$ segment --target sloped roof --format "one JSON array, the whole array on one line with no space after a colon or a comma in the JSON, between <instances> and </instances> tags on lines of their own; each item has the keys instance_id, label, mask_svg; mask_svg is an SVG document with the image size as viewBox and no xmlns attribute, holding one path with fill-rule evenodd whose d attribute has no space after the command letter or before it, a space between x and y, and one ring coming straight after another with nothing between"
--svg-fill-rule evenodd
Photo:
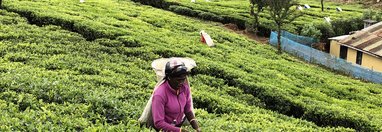
<instances>
[{"instance_id":1,"label":"sloped roof","mask_svg":"<svg viewBox=\"0 0 382 132\"><path fill-rule=\"evenodd\" d=\"M329 39L329 40L333 40L340 41L348 37L349 36L351 35L341 35L343 36L338 36L330 38Z\"/></svg>"},{"instance_id":2,"label":"sloped roof","mask_svg":"<svg viewBox=\"0 0 382 132\"><path fill-rule=\"evenodd\" d=\"M342 45L347 46L351 48L365 52L382 58L382 22L380 22L378 23L373 25L359 31L339 41Z\"/></svg>"}]
</instances>

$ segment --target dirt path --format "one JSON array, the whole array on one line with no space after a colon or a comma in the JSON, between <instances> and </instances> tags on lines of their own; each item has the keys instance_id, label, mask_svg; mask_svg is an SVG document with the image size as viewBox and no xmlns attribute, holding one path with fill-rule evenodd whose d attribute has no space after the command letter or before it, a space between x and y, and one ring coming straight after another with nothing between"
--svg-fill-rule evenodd
<instances>
[{"instance_id":1,"label":"dirt path","mask_svg":"<svg viewBox=\"0 0 382 132\"><path fill-rule=\"evenodd\" d=\"M224 24L224 27L230 30L235 32L236 33L241 34L249 38L257 41L261 43L262 44L268 44L269 40L269 38L261 36L259 36L251 32L249 32L245 30L240 30L235 24L231 24L232 23L228 24Z\"/></svg>"}]
</instances>

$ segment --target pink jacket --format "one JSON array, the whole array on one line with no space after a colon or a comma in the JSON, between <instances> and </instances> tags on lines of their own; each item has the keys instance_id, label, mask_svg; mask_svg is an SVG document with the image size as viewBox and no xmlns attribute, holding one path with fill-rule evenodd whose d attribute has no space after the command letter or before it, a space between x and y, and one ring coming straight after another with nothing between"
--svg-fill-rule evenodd
<instances>
[{"instance_id":1,"label":"pink jacket","mask_svg":"<svg viewBox=\"0 0 382 132\"><path fill-rule=\"evenodd\" d=\"M185 113L192 111L191 106L191 95L190 88L186 81L186 83L182 84L184 85L177 91L171 88L168 82L169 81L166 81L158 87L155 91L153 95L152 104L152 111L154 124L156 128L164 131L168 131L179 132L180 128L174 126L177 125L181 125L183 118Z\"/></svg>"}]
</instances>

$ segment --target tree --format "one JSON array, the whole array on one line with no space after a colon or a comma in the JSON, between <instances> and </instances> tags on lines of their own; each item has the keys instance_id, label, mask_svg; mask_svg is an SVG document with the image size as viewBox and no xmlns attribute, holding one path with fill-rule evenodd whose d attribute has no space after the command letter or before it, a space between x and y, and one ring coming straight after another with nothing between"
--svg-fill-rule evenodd
<instances>
[{"instance_id":1,"label":"tree","mask_svg":"<svg viewBox=\"0 0 382 132\"><path fill-rule=\"evenodd\" d=\"M0 0L0 9L2 9L2 0Z\"/></svg>"},{"instance_id":2,"label":"tree","mask_svg":"<svg viewBox=\"0 0 382 132\"><path fill-rule=\"evenodd\" d=\"M268 7L269 5L270 11L269 10L272 21L273 19L277 26L277 30L278 34L277 38L278 40L278 44L277 49L278 47L278 53L281 53L281 30L285 24L291 23L292 22L301 15L300 13L296 13L296 8L292 9L291 7L297 4L295 0L266 0Z\"/></svg>"},{"instance_id":3,"label":"tree","mask_svg":"<svg viewBox=\"0 0 382 132\"><path fill-rule=\"evenodd\" d=\"M259 23L259 15L261 11L262 13L264 6L265 8L266 4L265 0L250 0L251 7L250 14L250 15L255 17L255 21L254 23L256 33L258 31ZM255 14L254 9L256 4L257 8L257 9Z\"/></svg>"},{"instance_id":4,"label":"tree","mask_svg":"<svg viewBox=\"0 0 382 132\"><path fill-rule=\"evenodd\" d=\"M324 4L323 0L321 0L321 10L324 11Z\"/></svg>"}]
</instances>

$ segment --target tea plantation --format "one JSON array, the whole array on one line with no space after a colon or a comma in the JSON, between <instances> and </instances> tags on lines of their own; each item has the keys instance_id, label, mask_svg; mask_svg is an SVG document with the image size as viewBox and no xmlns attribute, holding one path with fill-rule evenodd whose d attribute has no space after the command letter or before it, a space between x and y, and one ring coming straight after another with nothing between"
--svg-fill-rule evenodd
<instances>
[{"instance_id":1,"label":"tea plantation","mask_svg":"<svg viewBox=\"0 0 382 132\"><path fill-rule=\"evenodd\" d=\"M150 131L150 129L140 127L137 120L151 94L157 79L150 65L153 60L163 57L189 57L194 59L199 66L192 71L190 78L196 115L203 131L382 131L382 85L365 82L344 76L316 65L308 64L288 54L278 54L273 47L259 43L225 29L219 23L203 21L175 14L171 12L129 1L115 0L87 0L83 4L76 0L42 0L38 1L20 0L7 0L3 2L4 10L0 10L0 131ZM199 30L207 31L215 41L216 47L209 47L199 42ZM193 130L189 126L184 129Z\"/></svg>"},{"instance_id":2,"label":"tea plantation","mask_svg":"<svg viewBox=\"0 0 382 132\"><path fill-rule=\"evenodd\" d=\"M290 24L285 26L284 30L295 33L301 33L304 28L307 24L313 24L316 28L320 30L322 34L321 38L323 41L330 37L348 34L349 32L358 30L363 27L363 23L365 8L360 5L354 4L344 4L327 1L324 2L325 11L321 12L321 4L319 0L297 0L297 4L303 8L303 10L298 10L297 13L302 15ZM180 14L207 20L225 23L232 23L237 25L239 29L253 28L254 22L254 17L250 15L250 4L249 0L195 0L195 2L191 2L191 0L132 0L134 1L165 9ZM271 30L276 30L274 22L269 14L269 8L265 8L259 15L259 20L258 35L269 36ZM330 24L325 21L324 17L329 17L331 21ZM341 8L341 13L336 10L337 7ZM304 8L305 4L309 5L309 9ZM379 15L382 15L382 12L379 11ZM256 11L257 7L255 6L254 10ZM293 6L294 10L297 6Z\"/></svg>"}]
</instances>

